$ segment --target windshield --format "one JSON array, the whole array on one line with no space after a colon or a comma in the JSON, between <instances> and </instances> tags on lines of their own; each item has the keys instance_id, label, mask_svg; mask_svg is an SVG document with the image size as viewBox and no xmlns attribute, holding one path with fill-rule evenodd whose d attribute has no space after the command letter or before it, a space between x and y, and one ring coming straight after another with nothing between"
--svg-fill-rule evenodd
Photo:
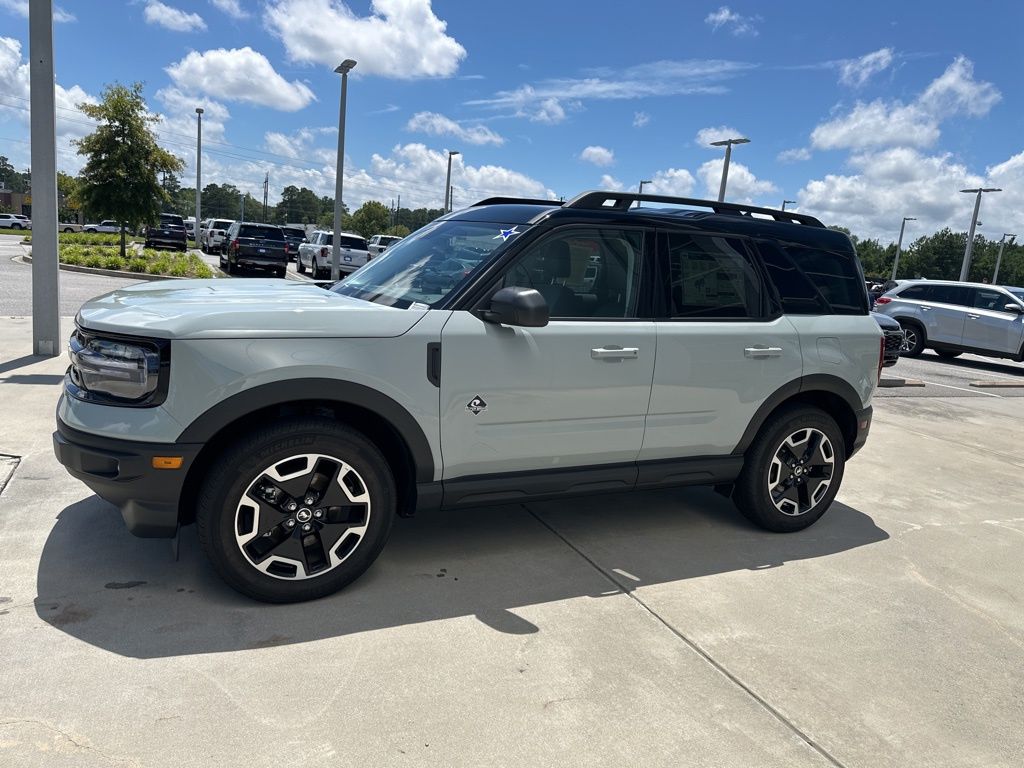
<instances>
[{"instance_id":1,"label":"windshield","mask_svg":"<svg viewBox=\"0 0 1024 768\"><path fill-rule=\"evenodd\" d=\"M1008 289L1011 294L1019 300L1024 301L1024 289L1020 288L1012 288Z\"/></svg>"},{"instance_id":2,"label":"windshield","mask_svg":"<svg viewBox=\"0 0 1024 768\"><path fill-rule=\"evenodd\" d=\"M436 306L471 277L502 244L527 230L525 225L512 226L488 222L443 221L425 227L388 248L385 253L331 289L338 293L385 305L406 308L415 303Z\"/></svg>"}]
</instances>

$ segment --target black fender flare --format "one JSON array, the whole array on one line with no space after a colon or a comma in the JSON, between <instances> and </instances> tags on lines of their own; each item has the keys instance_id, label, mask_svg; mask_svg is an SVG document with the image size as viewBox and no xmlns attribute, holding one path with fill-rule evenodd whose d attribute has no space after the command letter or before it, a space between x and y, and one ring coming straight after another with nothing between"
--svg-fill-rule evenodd
<instances>
[{"instance_id":1,"label":"black fender flare","mask_svg":"<svg viewBox=\"0 0 1024 768\"><path fill-rule=\"evenodd\" d=\"M811 374L788 382L771 394L756 411L738 443L731 453L735 455L743 455L752 443L771 414L786 401L801 393L822 392L837 396L850 407L851 413L855 415L862 411L864 407L855 389L846 381L836 376L825 374Z\"/></svg>"},{"instance_id":2,"label":"black fender flare","mask_svg":"<svg viewBox=\"0 0 1024 768\"><path fill-rule=\"evenodd\" d=\"M270 407L313 401L355 406L367 410L388 422L407 445L415 466L416 481L422 483L434 481L434 461L428 440L416 419L401 405L391 398L367 386L341 380L322 378L310 378L274 382L257 386L238 393L214 405L191 422L177 439L179 443L207 443L224 428L246 415Z\"/></svg>"}]
</instances>

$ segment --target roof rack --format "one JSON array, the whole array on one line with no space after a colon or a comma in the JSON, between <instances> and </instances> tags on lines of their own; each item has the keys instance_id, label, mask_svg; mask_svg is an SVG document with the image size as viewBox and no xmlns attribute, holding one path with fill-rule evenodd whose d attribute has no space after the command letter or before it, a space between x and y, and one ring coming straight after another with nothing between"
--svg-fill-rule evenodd
<instances>
[{"instance_id":1,"label":"roof rack","mask_svg":"<svg viewBox=\"0 0 1024 768\"><path fill-rule=\"evenodd\" d=\"M751 216L751 214L760 214L781 222L798 223L803 225L824 228L824 224L816 218L811 216L792 212L733 203L670 196L624 192L593 191L581 193L564 204L565 208L600 210L626 210L635 202L656 202L691 206L711 209L715 213Z\"/></svg>"},{"instance_id":2,"label":"roof rack","mask_svg":"<svg viewBox=\"0 0 1024 768\"><path fill-rule=\"evenodd\" d=\"M561 206L565 204L562 201L527 198L505 197L490 197L474 203L471 207L486 205L507 204L541 205L548 206Z\"/></svg>"}]
</instances>

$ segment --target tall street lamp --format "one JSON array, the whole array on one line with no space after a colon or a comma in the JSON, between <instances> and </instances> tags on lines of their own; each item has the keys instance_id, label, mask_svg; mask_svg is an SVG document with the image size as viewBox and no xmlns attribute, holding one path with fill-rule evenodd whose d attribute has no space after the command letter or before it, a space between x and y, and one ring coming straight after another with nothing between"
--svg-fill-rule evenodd
<instances>
[{"instance_id":1,"label":"tall street lamp","mask_svg":"<svg viewBox=\"0 0 1024 768\"><path fill-rule=\"evenodd\" d=\"M342 75L339 118L338 146L336 164L336 176L332 246L331 273L332 282L340 279L340 242L342 210L345 126L347 90L347 81L348 73L355 67L357 62L351 59L345 59L334 71Z\"/></svg>"},{"instance_id":2,"label":"tall street lamp","mask_svg":"<svg viewBox=\"0 0 1024 768\"><path fill-rule=\"evenodd\" d=\"M1008 244L1012 246L1017 235L1010 233L1004 233L1000 243L1000 247L997 256L992 282L993 285L997 284L998 275L1004 248L1007 243L1007 238L1009 238Z\"/></svg>"},{"instance_id":3,"label":"tall street lamp","mask_svg":"<svg viewBox=\"0 0 1024 768\"><path fill-rule=\"evenodd\" d=\"M448 150L447 165L447 170L445 186L444 213L451 211L451 179L452 157L461 153L458 151L452 150Z\"/></svg>"},{"instance_id":4,"label":"tall street lamp","mask_svg":"<svg viewBox=\"0 0 1024 768\"><path fill-rule=\"evenodd\" d=\"M786 205L789 204L794 204L798 201L785 199L782 201L781 211L785 211L786 209Z\"/></svg>"},{"instance_id":5,"label":"tall street lamp","mask_svg":"<svg viewBox=\"0 0 1024 768\"><path fill-rule=\"evenodd\" d=\"M899 234L896 253L893 267L891 275L891 280L895 280L899 263L902 245L902 240L904 235L905 225L907 221L913 221L917 219L914 217L903 217Z\"/></svg>"},{"instance_id":6,"label":"tall street lamp","mask_svg":"<svg viewBox=\"0 0 1024 768\"><path fill-rule=\"evenodd\" d=\"M975 233L982 195L983 193L992 192L1000 192L1003 190L996 188L976 188L959 190L963 193L972 193L977 195L973 213L959 280L964 283L968 278L973 248L973 242Z\"/></svg>"},{"instance_id":7,"label":"tall street lamp","mask_svg":"<svg viewBox=\"0 0 1024 768\"><path fill-rule=\"evenodd\" d=\"M196 247L202 247L198 241L199 237L201 218L201 148L202 120L203 108L197 107L195 111L197 115L197 143L196 166L196 191L195 200L196 204L195 225Z\"/></svg>"},{"instance_id":8,"label":"tall street lamp","mask_svg":"<svg viewBox=\"0 0 1024 768\"><path fill-rule=\"evenodd\" d=\"M652 180L640 180L638 188L638 194L641 195L643 194L643 189L644 185L652 183ZM637 200L637 208L641 207L641 201Z\"/></svg>"},{"instance_id":9,"label":"tall street lamp","mask_svg":"<svg viewBox=\"0 0 1024 768\"><path fill-rule=\"evenodd\" d=\"M723 140L711 142L709 146L725 146L726 150L721 179L718 201L724 201L731 155L732 146L735 145L748 143L751 141L746 138L732 138Z\"/></svg>"}]
</instances>

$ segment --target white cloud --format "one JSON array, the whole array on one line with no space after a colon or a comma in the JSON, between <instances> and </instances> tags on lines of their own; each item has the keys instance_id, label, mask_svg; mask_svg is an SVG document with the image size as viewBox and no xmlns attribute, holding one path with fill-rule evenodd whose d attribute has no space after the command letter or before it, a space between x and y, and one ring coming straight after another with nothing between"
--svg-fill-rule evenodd
<instances>
[{"instance_id":1,"label":"white cloud","mask_svg":"<svg viewBox=\"0 0 1024 768\"><path fill-rule=\"evenodd\" d=\"M249 17L249 13L242 9L238 0L210 0L214 6L226 14L236 19L241 19Z\"/></svg>"},{"instance_id":2,"label":"white cloud","mask_svg":"<svg viewBox=\"0 0 1024 768\"><path fill-rule=\"evenodd\" d=\"M496 110L538 122L557 123L565 119L567 110L580 109L587 100L618 100L648 97L693 94L718 94L728 92L721 82L740 75L756 66L747 63L721 60L697 60L669 61L645 63L614 72L604 68L593 70L588 77L551 79L534 84L526 84L512 90L503 90L488 98L470 100L465 104Z\"/></svg>"},{"instance_id":3,"label":"white cloud","mask_svg":"<svg viewBox=\"0 0 1024 768\"><path fill-rule=\"evenodd\" d=\"M333 66L350 57L358 62L355 72L401 79L413 79L423 77L447 77L453 75L466 55L466 49L446 33L446 23L434 14L429 0L372 0L370 16L360 17L339 0L270 0L264 11L264 25L269 32L281 39L291 60Z\"/></svg>"},{"instance_id":4,"label":"white cloud","mask_svg":"<svg viewBox=\"0 0 1024 768\"><path fill-rule=\"evenodd\" d=\"M608 174L602 174L599 184L599 188L602 190L621 191L624 187L623 183Z\"/></svg>"},{"instance_id":5,"label":"white cloud","mask_svg":"<svg viewBox=\"0 0 1024 768\"><path fill-rule=\"evenodd\" d=\"M600 167L605 167L614 164L615 160L613 151L604 147L595 145L584 147L579 156L582 161L588 162Z\"/></svg>"},{"instance_id":6,"label":"white cloud","mask_svg":"<svg viewBox=\"0 0 1024 768\"><path fill-rule=\"evenodd\" d=\"M634 113L633 123L632 124L634 128L641 128L646 126L650 121L650 115L642 110Z\"/></svg>"},{"instance_id":7,"label":"white cloud","mask_svg":"<svg viewBox=\"0 0 1024 768\"><path fill-rule=\"evenodd\" d=\"M195 13L190 13L155 0L148 0L144 12L144 17L147 23L157 25L173 31L187 32L192 31L201 31L207 29L206 24L202 17Z\"/></svg>"},{"instance_id":8,"label":"white cloud","mask_svg":"<svg viewBox=\"0 0 1024 768\"><path fill-rule=\"evenodd\" d=\"M779 152L776 158L778 162L785 163L804 161L811 159L812 155L811 151L807 148L792 148Z\"/></svg>"},{"instance_id":9,"label":"white cloud","mask_svg":"<svg viewBox=\"0 0 1024 768\"><path fill-rule=\"evenodd\" d=\"M304 84L298 81L287 81L278 74L265 56L247 46L239 49L215 49L201 53L192 51L180 61L165 69L179 88L190 91L197 90L226 100L248 102L285 111L297 111L316 99L313 92Z\"/></svg>"},{"instance_id":10,"label":"white cloud","mask_svg":"<svg viewBox=\"0 0 1024 768\"><path fill-rule=\"evenodd\" d=\"M911 103L878 99L868 103L858 102L851 111L818 125L812 132L811 141L814 148L825 149L846 148L860 150L872 147L897 146L929 147L940 137L939 123L961 114L977 117L985 115L1001 99L1001 95L992 83L975 80L973 76L973 63L962 57L957 57L941 76L935 80Z\"/></svg>"},{"instance_id":11,"label":"white cloud","mask_svg":"<svg viewBox=\"0 0 1024 768\"><path fill-rule=\"evenodd\" d=\"M883 48L855 59L844 60L839 63L840 73L839 80L842 84L853 87L861 87L873 76L885 70L891 65L894 59L892 48Z\"/></svg>"},{"instance_id":12,"label":"white cloud","mask_svg":"<svg viewBox=\"0 0 1024 768\"><path fill-rule=\"evenodd\" d=\"M332 127L322 127L318 128L304 127L287 134L271 131L266 132L264 136L264 145L268 152L308 162L311 158L320 163L331 164L336 163L337 153L336 146L330 147L318 147L314 145L319 137L329 135L333 136L336 145L337 134L337 129Z\"/></svg>"},{"instance_id":13,"label":"white cloud","mask_svg":"<svg viewBox=\"0 0 1024 768\"><path fill-rule=\"evenodd\" d=\"M734 160L730 162L725 201L751 204L756 203L767 195L777 193L779 189L770 181L759 179L743 164ZM699 178L704 182L705 196L709 199L716 199L720 186L723 162L725 157L707 161L700 166L697 173Z\"/></svg>"},{"instance_id":14,"label":"white cloud","mask_svg":"<svg viewBox=\"0 0 1024 768\"><path fill-rule=\"evenodd\" d=\"M412 116L406 125L406 129L410 131L418 131L437 136L450 135L466 143L477 145L493 144L499 146L505 143L504 137L487 127L479 124L466 126L442 114L431 112L419 112Z\"/></svg>"},{"instance_id":15,"label":"white cloud","mask_svg":"<svg viewBox=\"0 0 1024 768\"><path fill-rule=\"evenodd\" d=\"M0 0L0 8L4 8L26 19L29 17L29 0ZM53 21L57 23L67 23L76 21L76 17L72 14L59 6L54 5L52 13Z\"/></svg>"},{"instance_id":16,"label":"white cloud","mask_svg":"<svg viewBox=\"0 0 1024 768\"><path fill-rule=\"evenodd\" d=\"M696 181L693 175L686 169L669 168L655 173L651 178L651 184L645 184L645 191L650 194L684 197L692 196Z\"/></svg>"},{"instance_id":17,"label":"white cloud","mask_svg":"<svg viewBox=\"0 0 1024 768\"><path fill-rule=\"evenodd\" d=\"M709 25L716 31L720 28L725 27L735 36L757 36L759 33L754 24L761 22L761 16L745 16L733 11L727 6L722 6L717 10L705 16L705 23Z\"/></svg>"},{"instance_id":18,"label":"white cloud","mask_svg":"<svg viewBox=\"0 0 1024 768\"><path fill-rule=\"evenodd\" d=\"M695 142L697 146L709 149L716 149L710 146L711 142L732 138L740 138L745 137L744 133L734 128L726 126L719 126L705 128L698 131L695 137Z\"/></svg>"}]
</instances>

